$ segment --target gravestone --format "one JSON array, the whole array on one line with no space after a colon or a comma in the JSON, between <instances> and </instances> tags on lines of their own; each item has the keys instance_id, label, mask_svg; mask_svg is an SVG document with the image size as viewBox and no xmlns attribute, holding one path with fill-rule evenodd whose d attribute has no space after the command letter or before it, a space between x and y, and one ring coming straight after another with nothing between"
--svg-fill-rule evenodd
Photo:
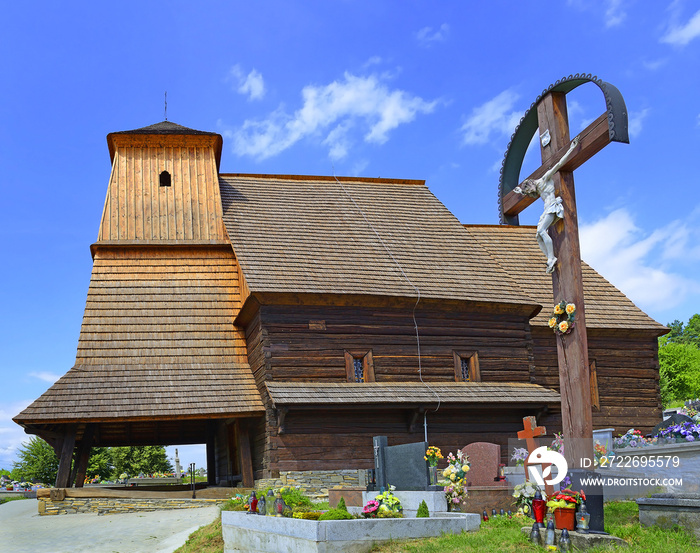
<instances>
[{"instance_id":1,"label":"gravestone","mask_svg":"<svg viewBox=\"0 0 700 553\"><path fill-rule=\"evenodd\" d=\"M376 489L388 488L389 485L395 486L397 490L406 491L435 491L443 489L437 486L430 486L428 467L424 458L428 445L427 441L393 446L389 447L386 436L377 436L373 438L376 481Z\"/></svg>"},{"instance_id":2,"label":"gravestone","mask_svg":"<svg viewBox=\"0 0 700 553\"><path fill-rule=\"evenodd\" d=\"M507 486L507 481L494 481L498 474L498 469L501 458L501 449L498 444L483 442L475 442L463 447L462 452L469 457L471 467L466 476L467 486Z\"/></svg>"},{"instance_id":3,"label":"gravestone","mask_svg":"<svg viewBox=\"0 0 700 553\"><path fill-rule=\"evenodd\" d=\"M679 413L675 413L654 427L651 433L652 437L658 434L663 430L673 425L682 424L686 422L694 423L693 419L685 415Z\"/></svg>"}]
</instances>

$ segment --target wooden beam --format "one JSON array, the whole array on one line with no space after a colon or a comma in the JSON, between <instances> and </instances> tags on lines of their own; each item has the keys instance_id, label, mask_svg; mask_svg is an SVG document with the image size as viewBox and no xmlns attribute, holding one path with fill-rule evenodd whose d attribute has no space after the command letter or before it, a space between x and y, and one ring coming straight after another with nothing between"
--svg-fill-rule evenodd
<instances>
[{"instance_id":1,"label":"wooden beam","mask_svg":"<svg viewBox=\"0 0 700 553\"><path fill-rule=\"evenodd\" d=\"M607 115L603 114L579 134L579 145L567 163L563 166L562 171L573 171L610 143ZM504 198L503 203L504 215L509 216L517 215L538 199L510 191ZM541 178L549 167L553 166L568 150L569 145L568 141L549 158L548 163L544 164L526 178L530 179Z\"/></svg>"},{"instance_id":2,"label":"wooden beam","mask_svg":"<svg viewBox=\"0 0 700 553\"><path fill-rule=\"evenodd\" d=\"M79 488L83 487L86 476L87 468L95 433L95 424L87 424L82 439L79 443L76 457L75 470L75 477L71 482L75 481L75 487Z\"/></svg>"},{"instance_id":3,"label":"wooden beam","mask_svg":"<svg viewBox=\"0 0 700 553\"><path fill-rule=\"evenodd\" d=\"M552 273L552 280L555 304L563 300L576 305L576 323L568 335L557 334L557 343L563 431L565 440L565 454L570 467L581 468L581 459L593 459L592 420L588 352L578 227L573 172L562 170L553 176L555 187L563 201L565 217L550 227L550 234L559 259L556 270ZM564 93L553 93L544 97L538 107L538 116L540 133L549 128L552 139L551 147L558 150L569 146L568 124L566 120L566 99ZM550 166L555 156L543 146L542 151L543 165Z\"/></svg>"},{"instance_id":4,"label":"wooden beam","mask_svg":"<svg viewBox=\"0 0 700 553\"><path fill-rule=\"evenodd\" d=\"M64 488L69 487L69 482L71 470L71 465L75 443L77 425L72 424L70 425L66 425L66 430L63 441L61 450L61 454L59 458L59 466L56 479L55 488Z\"/></svg>"},{"instance_id":5,"label":"wooden beam","mask_svg":"<svg viewBox=\"0 0 700 553\"><path fill-rule=\"evenodd\" d=\"M243 487L250 488L254 487L254 481L252 459L249 431L247 423L236 421L237 431L236 433L238 442L237 447L239 458L239 463L242 475Z\"/></svg>"},{"instance_id":6,"label":"wooden beam","mask_svg":"<svg viewBox=\"0 0 700 553\"><path fill-rule=\"evenodd\" d=\"M207 484L214 487L217 483L216 448L216 424L210 421L207 426L207 440L206 444L207 466Z\"/></svg>"}]
</instances>

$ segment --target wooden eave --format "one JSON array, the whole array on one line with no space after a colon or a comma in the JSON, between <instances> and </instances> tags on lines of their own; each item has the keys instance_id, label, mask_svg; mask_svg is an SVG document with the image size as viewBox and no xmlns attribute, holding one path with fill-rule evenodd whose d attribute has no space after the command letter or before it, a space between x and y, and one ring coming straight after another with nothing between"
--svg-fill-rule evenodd
<instances>
[{"instance_id":1,"label":"wooden eave","mask_svg":"<svg viewBox=\"0 0 700 553\"><path fill-rule=\"evenodd\" d=\"M180 249L195 248L221 249L230 251L232 247L228 240L190 240L178 239L176 240L100 240L90 245L91 256L94 260L95 255L98 250L121 249L140 250L147 249L159 249L161 248L171 250L178 248Z\"/></svg>"},{"instance_id":2,"label":"wooden eave","mask_svg":"<svg viewBox=\"0 0 700 553\"><path fill-rule=\"evenodd\" d=\"M142 148L175 147L181 148L198 147L210 147L214 149L217 171L219 171L222 151L223 141L221 136L215 133L182 134L140 133L135 134L127 132L116 132L107 134L107 139L111 162L114 163L116 152L119 147Z\"/></svg>"},{"instance_id":3,"label":"wooden eave","mask_svg":"<svg viewBox=\"0 0 700 553\"><path fill-rule=\"evenodd\" d=\"M482 407L490 406L499 408L507 406L547 407L560 405L561 399L557 392L535 384L517 383L473 382L394 382L354 383L280 382L276 381L265 384L274 407L303 408L317 408L321 406L337 409L355 409L361 406L381 407L385 409L400 408L411 408L440 405L447 407L477 406Z\"/></svg>"},{"instance_id":4,"label":"wooden eave","mask_svg":"<svg viewBox=\"0 0 700 553\"><path fill-rule=\"evenodd\" d=\"M393 309L413 309L416 305L417 298L381 295L332 294L252 292L246 299L233 323L244 328L262 306L314 306L337 307L377 307ZM437 310L449 312L456 312L509 313L529 319L537 315L542 308L540 304L497 304L486 302L462 301L450 299L421 298L417 305L417 310Z\"/></svg>"}]
</instances>

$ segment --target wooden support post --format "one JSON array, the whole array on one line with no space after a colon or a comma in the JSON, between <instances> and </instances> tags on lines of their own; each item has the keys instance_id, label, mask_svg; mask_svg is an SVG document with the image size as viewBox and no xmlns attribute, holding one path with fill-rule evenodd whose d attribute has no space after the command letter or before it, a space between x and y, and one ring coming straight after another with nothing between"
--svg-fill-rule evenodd
<instances>
[{"instance_id":1,"label":"wooden support post","mask_svg":"<svg viewBox=\"0 0 700 553\"><path fill-rule=\"evenodd\" d=\"M70 424L66 426L59 462L59 466L55 484L55 488L64 488L69 487L69 481L71 472L71 468L77 428L75 424Z\"/></svg>"},{"instance_id":2,"label":"wooden support post","mask_svg":"<svg viewBox=\"0 0 700 553\"><path fill-rule=\"evenodd\" d=\"M210 421L207 426L207 440L206 445L207 467L207 482L209 486L213 486L217 485L216 449L216 424Z\"/></svg>"},{"instance_id":3,"label":"wooden support post","mask_svg":"<svg viewBox=\"0 0 700 553\"><path fill-rule=\"evenodd\" d=\"M254 487L254 480L249 430L247 422L242 422L236 421L237 431L237 448L239 456L239 463L244 487L249 488Z\"/></svg>"},{"instance_id":4,"label":"wooden support post","mask_svg":"<svg viewBox=\"0 0 700 553\"><path fill-rule=\"evenodd\" d=\"M71 484L74 480L76 488L83 488L86 476L88 463L94 439L95 429L95 425L89 422L86 426L82 439L79 443L77 448L76 461L74 468L75 475L71 477Z\"/></svg>"}]
</instances>

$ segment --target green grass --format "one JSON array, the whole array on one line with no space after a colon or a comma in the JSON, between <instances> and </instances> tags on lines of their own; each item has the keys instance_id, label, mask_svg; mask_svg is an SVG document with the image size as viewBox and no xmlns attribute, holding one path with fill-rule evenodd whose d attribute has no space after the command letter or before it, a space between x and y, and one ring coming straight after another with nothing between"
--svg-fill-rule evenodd
<instances>
[{"instance_id":1,"label":"green grass","mask_svg":"<svg viewBox=\"0 0 700 553\"><path fill-rule=\"evenodd\" d=\"M1 505L8 502L18 500L22 500L27 499L26 497L22 496L18 496L14 497L0 498L0 505Z\"/></svg>"},{"instance_id":2,"label":"green grass","mask_svg":"<svg viewBox=\"0 0 700 553\"><path fill-rule=\"evenodd\" d=\"M544 548L530 544L520 530L522 526L529 526L529 519L496 517L482 524L480 531L416 540L391 541L373 548L373 553L456 553L466 551L478 553L490 553L545 552ZM700 550L700 542L692 535L679 528L671 530L664 530L656 527L642 528L638 521L638 505L634 502L614 502L605 505L606 531L627 541L630 547L622 548L596 548L587 550L591 553L617 551L629 553L693 553ZM221 525L220 520L203 527L192 534L185 545L174 553L223 553L223 540L221 536Z\"/></svg>"}]
</instances>

